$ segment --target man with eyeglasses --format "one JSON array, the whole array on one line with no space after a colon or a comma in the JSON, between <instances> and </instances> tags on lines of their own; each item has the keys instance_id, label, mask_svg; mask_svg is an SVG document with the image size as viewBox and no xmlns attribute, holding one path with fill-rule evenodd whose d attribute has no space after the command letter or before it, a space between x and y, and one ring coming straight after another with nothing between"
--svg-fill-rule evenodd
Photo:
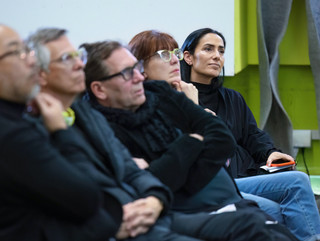
<instances>
[{"instance_id":1,"label":"man with eyeglasses","mask_svg":"<svg viewBox=\"0 0 320 241\"><path fill-rule=\"evenodd\" d=\"M64 107L70 106L75 96L82 92L85 88L83 68L85 63L86 55L85 51L81 50L77 50L74 48L65 34L66 30L61 30L54 32L47 29L48 34L45 29L41 31L41 37L39 33L36 37L42 39L41 43L46 46L49 51L49 58L50 63L48 71L42 71L40 74L40 83L42 91L43 92L51 94L60 100L69 99L70 103L64 103ZM40 42L34 35L33 38L28 41L34 44Z\"/></svg>"},{"instance_id":2,"label":"man with eyeglasses","mask_svg":"<svg viewBox=\"0 0 320 241\"><path fill-rule=\"evenodd\" d=\"M2 38L1 45L0 59L1 65L0 64L1 72L1 87L0 89L2 98L16 101L22 103L24 103L31 98L36 94L38 89L36 66L35 52L28 49L21 41L17 34L13 30L6 26L0 24L0 33Z\"/></svg>"},{"instance_id":3,"label":"man with eyeglasses","mask_svg":"<svg viewBox=\"0 0 320 241\"><path fill-rule=\"evenodd\" d=\"M68 129L65 121L61 113L63 109L60 101L45 93L37 95L39 88L39 71L35 51L28 49L15 31L7 26L0 24L0 164L0 241L19 241L23 240L42 241L90 241L104 241L115 234L121 221L121 205L113 195L102 193L97 184L79 167L60 154L64 152L74 152L79 143L74 133ZM32 102L32 108L37 108L44 124L31 123L25 119L31 107L25 104ZM86 168L91 168L94 166L87 163ZM104 207L110 207L109 211ZM80 157L77 162L81 162ZM120 215L115 215L118 211Z\"/></svg>"}]
</instances>

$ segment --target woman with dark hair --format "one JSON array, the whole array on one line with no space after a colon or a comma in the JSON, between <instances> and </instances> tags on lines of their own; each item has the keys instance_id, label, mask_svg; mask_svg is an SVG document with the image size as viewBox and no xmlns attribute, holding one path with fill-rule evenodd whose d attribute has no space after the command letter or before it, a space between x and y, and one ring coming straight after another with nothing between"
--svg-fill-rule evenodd
<instances>
[{"instance_id":1,"label":"woman with dark hair","mask_svg":"<svg viewBox=\"0 0 320 241\"><path fill-rule=\"evenodd\" d=\"M275 148L271 139L266 132L262 131L258 128L255 120L249 108L240 93L222 86L224 73L220 75L224 70L224 53L226 46L226 42L224 37L220 32L207 28L194 31L190 34L185 41L182 47L185 55L181 63L181 73L184 81L193 83L197 88L199 92L200 105L213 111L221 117L228 125L238 142L238 150L236 154L232 159L230 166L231 173L234 178L250 176L258 174L260 166L265 164L270 165L273 161L281 159L291 161L295 161L292 157L286 154L280 152Z\"/></svg>"},{"instance_id":2,"label":"woman with dark hair","mask_svg":"<svg viewBox=\"0 0 320 241\"><path fill-rule=\"evenodd\" d=\"M208 108L215 112L219 117L223 119L233 134L237 142L237 147L235 155L231 158L229 169L239 188L242 192L256 195L270 199L280 204L280 209L286 225L297 237L303 240L312 235L320 233L320 223L319 216L313 193L307 175L304 173L296 171L285 172L269 175L261 175L250 177L246 177L258 174L259 167L266 164L269 165L274 161L281 159L290 161L294 161L292 157L279 151L274 145L267 133L259 129L252 113L241 94L231 89L223 88L224 64L224 54L226 46L226 42L224 36L219 32L209 28L203 28L195 31L190 34L183 43L182 50L184 54L184 58L181 62L181 73L182 79L195 85L199 92L199 104L205 108ZM243 194L246 198L255 200L255 196Z\"/></svg>"}]
</instances>

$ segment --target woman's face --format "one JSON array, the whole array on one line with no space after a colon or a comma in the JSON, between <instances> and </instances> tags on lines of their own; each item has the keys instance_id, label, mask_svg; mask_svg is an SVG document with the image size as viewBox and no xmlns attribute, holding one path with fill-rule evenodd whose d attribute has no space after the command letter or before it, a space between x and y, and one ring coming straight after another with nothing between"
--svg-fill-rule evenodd
<instances>
[{"instance_id":1,"label":"woman's face","mask_svg":"<svg viewBox=\"0 0 320 241\"><path fill-rule=\"evenodd\" d=\"M224 52L225 50L223 40L219 35L212 33L208 33L201 38L195 50L193 56L185 52L185 59L188 64L191 65L191 69L192 77L198 79L202 78L204 79L206 78L210 80L215 77L218 77L224 65L225 58L224 57Z\"/></svg>"},{"instance_id":2,"label":"woman's face","mask_svg":"<svg viewBox=\"0 0 320 241\"><path fill-rule=\"evenodd\" d=\"M175 54L171 53L171 60L167 62L161 59L160 55L156 54L150 58L145 62L144 70L146 78L146 79L153 80L164 80L170 84L171 85L175 84L173 83L175 82L179 82L181 81L180 72L180 63L178 58Z\"/></svg>"}]
</instances>

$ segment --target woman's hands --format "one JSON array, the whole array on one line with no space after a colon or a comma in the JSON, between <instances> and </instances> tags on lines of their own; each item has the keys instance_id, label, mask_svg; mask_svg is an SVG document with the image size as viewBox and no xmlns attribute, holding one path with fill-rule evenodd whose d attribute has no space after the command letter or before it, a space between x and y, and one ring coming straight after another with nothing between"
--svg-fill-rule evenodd
<instances>
[{"instance_id":1,"label":"woman's hands","mask_svg":"<svg viewBox=\"0 0 320 241\"><path fill-rule=\"evenodd\" d=\"M199 101L198 100L198 91L196 87L193 84L184 82L185 81L175 81L171 83L172 87L176 89L176 90L180 92L184 92L186 96L190 99L196 104L198 105Z\"/></svg>"},{"instance_id":2,"label":"woman's hands","mask_svg":"<svg viewBox=\"0 0 320 241\"><path fill-rule=\"evenodd\" d=\"M294 161L294 158L287 154L286 154L279 152L272 152L269 156L267 160L266 165L270 167L273 161L279 160L281 159L290 161Z\"/></svg>"}]
</instances>

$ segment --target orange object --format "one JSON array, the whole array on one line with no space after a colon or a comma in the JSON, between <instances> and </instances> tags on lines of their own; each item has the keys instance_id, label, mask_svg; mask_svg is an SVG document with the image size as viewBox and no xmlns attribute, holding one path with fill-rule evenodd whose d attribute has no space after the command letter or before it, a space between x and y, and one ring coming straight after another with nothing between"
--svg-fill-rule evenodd
<instances>
[{"instance_id":1,"label":"orange object","mask_svg":"<svg viewBox=\"0 0 320 241\"><path fill-rule=\"evenodd\" d=\"M294 165L295 163L295 161L291 161L285 160L279 159L281 160L277 160L272 163L271 162L271 167L276 167L287 166Z\"/></svg>"}]
</instances>

